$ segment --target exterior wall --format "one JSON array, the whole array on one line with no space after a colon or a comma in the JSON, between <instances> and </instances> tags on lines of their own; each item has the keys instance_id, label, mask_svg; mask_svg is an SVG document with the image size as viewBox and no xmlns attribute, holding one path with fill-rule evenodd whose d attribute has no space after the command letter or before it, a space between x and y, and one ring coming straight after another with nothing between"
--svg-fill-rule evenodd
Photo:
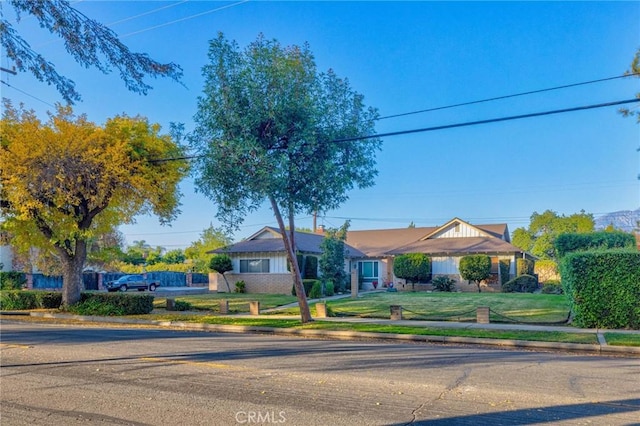
<instances>
[{"instance_id":1,"label":"exterior wall","mask_svg":"<svg viewBox=\"0 0 640 426\"><path fill-rule=\"evenodd\" d=\"M269 273L279 274L282 273L289 273L287 266L287 259L285 253L245 253L241 254L233 254L232 259L233 269L234 273L239 273L240 269L240 260L269 259Z\"/></svg>"},{"instance_id":2,"label":"exterior wall","mask_svg":"<svg viewBox=\"0 0 640 426\"><path fill-rule=\"evenodd\" d=\"M467 225L463 223L458 226L456 232L456 227L457 226L453 225L433 235L431 238L453 238L474 237L485 236L480 231Z\"/></svg>"},{"instance_id":3,"label":"exterior wall","mask_svg":"<svg viewBox=\"0 0 640 426\"><path fill-rule=\"evenodd\" d=\"M0 271L13 271L13 251L10 245L0 245Z\"/></svg>"},{"instance_id":4,"label":"exterior wall","mask_svg":"<svg viewBox=\"0 0 640 426\"><path fill-rule=\"evenodd\" d=\"M225 275L229 284L232 293L235 289L235 283L239 281L244 281L246 285L245 289L246 293L286 294L290 296L293 285L293 279L291 273L282 274L278 273L227 273ZM209 291L227 292L227 288L223 277L219 274L212 273L209 277Z\"/></svg>"}]
</instances>

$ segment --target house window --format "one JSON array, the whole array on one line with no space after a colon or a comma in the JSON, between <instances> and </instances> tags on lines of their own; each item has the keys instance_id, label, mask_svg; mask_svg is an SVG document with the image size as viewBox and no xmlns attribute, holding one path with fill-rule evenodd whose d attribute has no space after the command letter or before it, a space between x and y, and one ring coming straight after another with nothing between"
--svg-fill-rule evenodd
<instances>
[{"instance_id":1,"label":"house window","mask_svg":"<svg viewBox=\"0 0 640 426\"><path fill-rule=\"evenodd\" d=\"M367 279L378 278L378 261L363 261L358 264L359 268L358 272L361 279Z\"/></svg>"},{"instance_id":2,"label":"house window","mask_svg":"<svg viewBox=\"0 0 640 426\"><path fill-rule=\"evenodd\" d=\"M270 273L269 263L269 259L240 259L240 273Z\"/></svg>"}]
</instances>

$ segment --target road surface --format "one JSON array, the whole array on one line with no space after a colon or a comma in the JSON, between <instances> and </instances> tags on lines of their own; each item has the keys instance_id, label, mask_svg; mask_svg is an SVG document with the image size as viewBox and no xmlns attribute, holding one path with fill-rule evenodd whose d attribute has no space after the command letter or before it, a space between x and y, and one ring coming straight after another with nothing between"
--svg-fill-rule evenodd
<instances>
[{"instance_id":1,"label":"road surface","mask_svg":"<svg viewBox=\"0 0 640 426\"><path fill-rule=\"evenodd\" d=\"M640 359L522 351L491 348L366 341L333 341L250 334L228 334L135 328L94 327L1 321L0 422L3 426L24 425L227 425L248 424L319 425L499 425L533 424L576 425L621 425L640 424Z\"/></svg>"}]
</instances>

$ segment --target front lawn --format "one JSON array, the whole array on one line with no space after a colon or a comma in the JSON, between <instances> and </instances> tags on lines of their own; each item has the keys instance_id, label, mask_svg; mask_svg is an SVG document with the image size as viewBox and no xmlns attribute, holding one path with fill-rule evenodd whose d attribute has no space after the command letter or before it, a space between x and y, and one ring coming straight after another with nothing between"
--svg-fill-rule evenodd
<instances>
[{"instance_id":1,"label":"front lawn","mask_svg":"<svg viewBox=\"0 0 640 426\"><path fill-rule=\"evenodd\" d=\"M491 310L491 322L553 323L565 323L569 314L568 301L564 295L516 293L454 293L398 292L396 293L377 293L363 294L356 299L348 298L330 301L326 304L336 316L352 316L366 318L390 318L390 305L400 305L403 309L403 318L410 319L458 321L475 321L477 306L488 306ZM297 314L299 310L296 308L280 311L277 313Z\"/></svg>"},{"instance_id":2,"label":"front lawn","mask_svg":"<svg viewBox=\"0 0 640 426\"><path fill-rule=\"evenodd\" d=\"M295 302L298 300L295 296L288 295L266 294L221 293L210 293L208 294L182 295L172 298L178 301L182 301L187 302L192 305L194 309L202 311L208 311L218 313L221 299L229 301L229 313L249 313L249 302L254 301L260 301L260 309L269 309ZM159 309L166 307L166 297L155 297L154 302L154 308Z\"/></svg>"}]
</instances>

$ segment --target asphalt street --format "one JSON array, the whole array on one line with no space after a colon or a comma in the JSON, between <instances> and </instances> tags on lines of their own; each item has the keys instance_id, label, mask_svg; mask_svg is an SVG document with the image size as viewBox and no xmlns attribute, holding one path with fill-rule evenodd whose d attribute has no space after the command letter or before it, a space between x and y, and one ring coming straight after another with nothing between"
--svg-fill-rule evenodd
<instances>
[{"instance_id":1,"label":"asphalt street","mask_svg":"<svg viewBox=\"0 0 640 426\"><path fill-rule=\"evenodd\" d=\"M253 334L229 334L102 326L96 327L15 322L1 320L1 425L75 425L93 423L108 425L223 425L246 424L328 425L398 425L411 424L440 425L589 424L622 425L637 424L640 417L640 363L637 358L602 357L593 355L533 352L479 347L368 341L349 342Z\"/></svg>"}]
</instances>

